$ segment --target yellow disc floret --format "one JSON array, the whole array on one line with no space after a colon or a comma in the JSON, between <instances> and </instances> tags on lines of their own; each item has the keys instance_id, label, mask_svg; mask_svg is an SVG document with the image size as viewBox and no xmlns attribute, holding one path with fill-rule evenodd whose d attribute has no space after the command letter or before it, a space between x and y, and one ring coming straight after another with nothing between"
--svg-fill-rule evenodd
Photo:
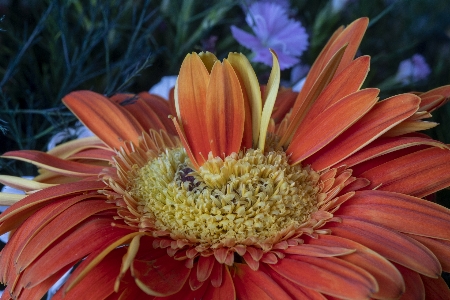
<instances>
[{"instance_id":1,"label":"yellow disc floret","mask_svg":"<svg viewBox=\"0 0 450 300\"><path fill-rule=\"evenodd\" d=\"M232 239L238 243L250 239L260 243L287 228L297 228L303 223L309 220L310 215L316 210L318 189L317 185L318 175L314 171L297 165L290 166L285 153L280 151L264 154L259 150L251 149L238 154L234 153L224 159L210 156L197 172L191 169L189 159L182 148L176 148L161 154L140 169L128 188L129 193L144 207L144 212L153 215L156 220L155 224L158 229L169 231L177 237L184 237L192 242L213 245L225 239Z\"/></svg>"}]
</instances>

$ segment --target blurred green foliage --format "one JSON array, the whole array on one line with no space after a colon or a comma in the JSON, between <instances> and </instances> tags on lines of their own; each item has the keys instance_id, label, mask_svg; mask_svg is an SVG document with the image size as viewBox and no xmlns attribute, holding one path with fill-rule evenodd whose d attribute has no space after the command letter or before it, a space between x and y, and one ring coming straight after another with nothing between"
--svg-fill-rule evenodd
<instances>
[{"instance_id":1,"label":"blurred green foliage","mask_svg":"<svg viewBox=\"0 0 450 300\"><path fill-rule=\"evenodd\" d=\"M13 1L0 1L0 16L4 15L0 25L0 117L1 139L0 152L18 149L30 149L45 150L49 139L56 133L74 124L75 118L61 103L61 97L74 90L87 89L108 95L118 92L137 92L147 90L164 76L177 74L183 58L188 52L208 50L223 58L231 51L239 51L250 56L250 51L238 44L233 38L230 31L231 25L250 30L245 22L245 15L242 8L248 6L249 2L226 0L208 2L196 0L137 0L119 1L75 0ZM290 17L301 21L310 36L310 46L301 59L303 64L310 66L331 34L338 26L348 24L358 17L367 16L372 20L358 53L372 56L372 67L364 86L377 87L396 74L399 63L417 53L422 54L433 71L427 79L408 86L396 85L389 86L381 92L381 98L412 90L423 91L450 83L450 2L446 0L382 0L364 1L350 0L341 11L332 11L331 1L323 0L314 1L292 0L290 4ZM450 144L450 109L448 105L435 113L435 118L442 125L429 132L434 137ZM0 164L1 172L22 175L30 174L34 171L27 165L1 159ZM258 63L255 68L262 79L266 78L270 68ZM283 81L289 82L290 69L282 72Z\"/></svg>"}]
</instances>

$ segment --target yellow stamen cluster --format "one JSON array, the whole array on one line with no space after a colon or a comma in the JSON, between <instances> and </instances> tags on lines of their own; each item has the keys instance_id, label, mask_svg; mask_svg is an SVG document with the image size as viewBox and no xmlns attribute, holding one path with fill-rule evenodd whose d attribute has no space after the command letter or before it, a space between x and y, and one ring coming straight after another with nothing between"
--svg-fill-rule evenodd
<instances>
[{"instance_id":1,"label":"yellow stamen cluster","mask_svg":"<svg viewBox=\"0 0 450 300\"><path fill-rule=\"evenodd\" d=\"M234 153L224 159L210 156L197 172L190 168L190 161L182 147L164 152L140 169L128 188L129 193L144 207L144 212L154 216L157 229L169 231L177 237L183 237L193 242L213 245L225 239L232 239L238 243L250 238L260 243L289 227L297 228L303 223L309 220L310 214L316 210L318 189L317 185L318 175L312 170L298 166L290 166L285 153L280 151L264 154L259 150L250 149L244 153Z\"/></svg>"}]
</instances>

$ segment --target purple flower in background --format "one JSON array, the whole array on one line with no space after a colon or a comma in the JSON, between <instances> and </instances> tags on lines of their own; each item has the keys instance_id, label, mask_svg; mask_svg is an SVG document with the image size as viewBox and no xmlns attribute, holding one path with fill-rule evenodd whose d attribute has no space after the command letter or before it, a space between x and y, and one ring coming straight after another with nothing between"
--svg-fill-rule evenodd
<instances>
[{"instance_id":1,"label":"purple flower in background","mask_svg":"<svg viewBox=\"0 0 450 300\"><path fill-rule=\"evenodd\" d=\"M414 83L423 79L426 79L431 72L430 68L423 56L419 54L415 54L409 59L404 60L400 62L399 67L397 73L395 77L396 81L403 83L405 85L409 84Z\"/></svg>"},{"instance_id":2,"label":"purple flower in background","mask_svg":"<svg viewBox=\"0 0 450 300\"><path fill-rule=\"evenodd\" d=\"M305 29L299 21L289 19L286 9L276 3L266 2L258 2L251 5L246 16L246 22L252 28L254 35L240 29L234 26L231 26L232 35L241 45L252 50L255 55L251 61L260 62L270 66L272 65L272 57L270 53L269 48L274 50L278 57L281 69L285 69L291 67L300 61L298 57L308 48L308 35Z\"/></svg>"}]
</instances>

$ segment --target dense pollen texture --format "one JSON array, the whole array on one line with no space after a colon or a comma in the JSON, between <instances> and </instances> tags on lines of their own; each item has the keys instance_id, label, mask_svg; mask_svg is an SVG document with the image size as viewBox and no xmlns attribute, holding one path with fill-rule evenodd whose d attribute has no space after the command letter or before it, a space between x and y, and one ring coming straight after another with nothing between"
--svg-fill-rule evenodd
<instances>
[{"instance_id":1,"label":"dense pollen texture","mask_svg":"<svg viewBox=\"0 0 450 300\"><path fill-rule=\"evenodd\" d=\"M251 149L238 154L234 153L224 159L210 156L197 172L190 168L190 161L183 148L168 150L149 162L137 172L137 176L131 182L128 191L143 206L144 214L154 216L158 230L166 230L179 237L183 237L193 242L213 245L225 239L233 239L236 243L245 242L249 238L257 242L262 242L287 228L297 228L310 219L310 214L317 210L318 174L312 170L298 165L292 166L288 164L288 158L283 151L275 151L264 154L259 150Z\"/></svg>"}]
</instances>

